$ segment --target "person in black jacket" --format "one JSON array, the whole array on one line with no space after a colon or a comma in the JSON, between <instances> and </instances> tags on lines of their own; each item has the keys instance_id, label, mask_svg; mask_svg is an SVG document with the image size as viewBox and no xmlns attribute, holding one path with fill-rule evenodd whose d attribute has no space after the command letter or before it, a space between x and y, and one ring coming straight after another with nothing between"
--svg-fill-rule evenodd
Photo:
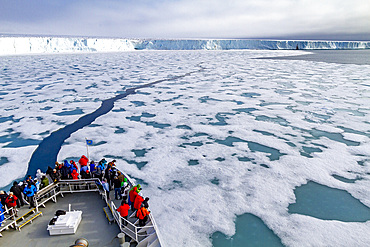
<instances>
[{"instance_id":1,"label":"person in black jacket","mask_svg":"<svg viewBox=\"0 0 370 247\"><path fill-rule=\"evenodd\" d=\"M2 191L0 191L0 199L1 203L3 206L6 205L5 201L8 196L6 192Z\"/></svg>"},{"instance_id":2,"label":"person in black jacket","mask_svg":"<svg viewBox=\"0 0 370 247\"><path fill-rule=\"evenodd\" d=\"M54 171L50 174L50 178L51 178L53 182L59 182L61 178L61 175L59 171L55 169L52 170Z\"/></svg>"},{"instance_id":3,"label":"person in black jacket","mask_svg":"<svg viewBox=\"0 0 370 247\"><path fill-rule=\"evenodd\" d=\"M111 189L112 183L112 170L110 166L108 166L105 171L104 178L106 178L109 186L109 189Z\"/></svg>"},{"instance_id":4,"label":"person in black jacket","mask_svg":"<svg viewBox=\"0 0 370 247\"><path fill-rule=\"evenodd\" d=\"M22 195L22 191L23 191L21 187L21 185L20 187L16 181L15 182L14 180L13 185L10 189L10 192L14 192L12 193L17 197L17 201L16 201L18 209L19 208L22 206L24 206L24 203Z\"/></svg>"},{"instance_id":5,"label":"person in black jacket","mask_svg":"<svg viewBox=\"0 0 370 247\"><path fill-rule=\"evenodd\" d=\"M61 177L61 179L68 179L69 177L69 171L68 167L66 167L63 163L60 169Z\"/></svg>"},{"instance_id":6,"label":"person in black jacket","mask_svg":"<svg viewBox=\"0 0 370 247\"><path fill-rule=\"evenodd\" d=\"M121 182L116 175L113 180L113 182L115 193L115 200L121 200Z\"/></svg>"},{"instance_id":7,"label":"person in black jacket","mask_svg":"<svg viewBox=\"0 0 370 247\"><path fill-rule=\"evenodd\" d=\"M149 199L147 196L144 201L143 200L142 204L145 208L149 208L149 204L148 203Z\"/></svg>"},{"instance_id":8,"label":"person in black jacket","mask_svg":"<svg viewBox=\"0 0 370 247\"><path fill-rule=\"evenodd\" d=\"M35 184L35 183L31 175L28 175L25 182L28 184L36 185Z\"/></svg>"}]
</instances>

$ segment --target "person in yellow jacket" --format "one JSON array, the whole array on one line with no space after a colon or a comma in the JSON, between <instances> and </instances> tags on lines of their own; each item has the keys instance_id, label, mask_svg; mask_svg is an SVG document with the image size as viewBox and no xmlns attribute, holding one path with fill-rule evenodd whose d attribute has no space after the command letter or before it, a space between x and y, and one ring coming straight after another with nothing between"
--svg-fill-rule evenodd
<instances>
[{"instance_id":1,"label":"person in yellow jacket","mask_svg":"<svg viewBox=\"0 0 370 247\"><path fill-rule=\"evenodd\" d=\"M150 213L144 205L143 207L142 207L138 210L136 215L139 220L139 226L145 226L147 220Z\"/></svg>"}]
</instances>

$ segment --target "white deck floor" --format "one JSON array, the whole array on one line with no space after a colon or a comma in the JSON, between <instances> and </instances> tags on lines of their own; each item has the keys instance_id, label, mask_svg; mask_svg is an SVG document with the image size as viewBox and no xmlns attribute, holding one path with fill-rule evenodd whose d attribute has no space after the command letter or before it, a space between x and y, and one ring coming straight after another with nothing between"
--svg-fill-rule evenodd
<instances>
[{"instance_id":1,"label":"white deck floor","mask_svg":"<svg viewBox=\"0 0 370 247\"><path fill-rule=\"evenodd\" d=\"M77 193L71 194L65 193L63 198L60 196L57 197L57 203L50 202L46 203L46 208L40 208L40 210L43 214L43 216L38 218L31 224L29 224L22 228L21 232L14 230L2 231L3 237L0 238L0 246L35 247L66 247L74 244L75 240L82 237L88 240L90 247L119 246L118 240L116 237L118 233L120 233L119 227L115 224L109 224L105 216L103 208L106 205L97 192L90 192L86 193ZM58 209L67 210L68 212L68 204L72 204L72 210L79 210L83 211L82 220L75 235L68 235L50 236L47 230L47 226L50 220ZM29 208L25 206L24 208Z\"/></svg>"}]
</instances>

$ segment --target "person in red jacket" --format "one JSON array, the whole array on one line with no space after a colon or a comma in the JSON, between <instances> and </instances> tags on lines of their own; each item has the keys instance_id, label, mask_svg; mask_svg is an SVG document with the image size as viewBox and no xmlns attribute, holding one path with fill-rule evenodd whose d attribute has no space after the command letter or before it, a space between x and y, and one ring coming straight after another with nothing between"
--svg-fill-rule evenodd
<instances>
[{"instance_id":1,"label":"person in red jacket","mask_svg":"<svg viewBox=\"0 0 370 247\"><path fill-rule=\"evenodd\" d=\"M139 220L139 226L145 226L147 220L150 213L144 205L143 207L142 207L138 210L136 215Z\"/></svg>"},{"instance_id":2,"label":"person in red jacket","mask_svg":"<svg viewBox=\"0 0 370 247\"><path fill-rule=\"evenodd\" d=\"M85 155L82 155L78 162L81 166L86 166L89 160L88 159Z\"/></svg>"},{"instance_id":3,"label":"person in red jacket","mask_svg":"<svg viewBox=\"0 0 370 247\"><path fill-rule=\"evenodd\" d=\"M18 217L16 208L17 204L17 202L18 198L12 193L14 192L10 192L8 196L5 201L6 204L9 209L10 207L11 213L11 215L13 215L12 219L13 218L14 220L14 214L16 218L17 217Z\"/></svg>"},{"instance_id":4,"label":"person in red jacket","mask_svg":"<svg viewBox=\"0 0 370 247\"><path fill-rule=\"evenodd\" d=\"M72 171L71 175L73 179L74 180L78 180L79 178L78 179L79 174L76 169L72 169L74 170ZM79 189L79 186L78 185L74 185L74 189L77 190Z\"/></svg>"},{"instance_id":5,"label":"person in red jacket","mask_svg":"<svg viewBox=\"0 0 370 247\"><path fill-rule=\"evenodd\" d=\"M127 201L122 200L121 205L117 210L119 212L121 217L125 219L127 219L125 220L124 221L124 225L127 225L127 221L125 221L128 219L128 211L130 208L130 206L125 202Z\"/></svg>"},{"instance_id":6,"label":"person in red jacket","mask_svg":"<svg viewBox=\"0 0 370 247\"><path fill-rule=\"evenodd\" d=\"M134 204L134 209L137 210L141 208L142 203L144 200L144 198L142 196L138 195L135 197Z\"/></svg>"},{"instance_id":7,"label":"person in red jacket","mask_svg":"<svg viewBox=\"0 0 370 247\"><path fill-rule=\"evenodd\" d=\"M137 189L137 187L132 187L134 188L130 190L129 195L129 199L131 206L131 208L134 212L134 203L135 199L138 194Z\"/></svg>"},{"instance_id":8,"label":"person in red jacket","mask_svg":"<svg viewBox=\"0 0 370 247\"><path fill-rule=\"evenodd\" d=\"M76 171L78 170L73 169L73 172L71 173L73 180L77 180L79 175L80 174Z\"/></svg>"}]
</instances>

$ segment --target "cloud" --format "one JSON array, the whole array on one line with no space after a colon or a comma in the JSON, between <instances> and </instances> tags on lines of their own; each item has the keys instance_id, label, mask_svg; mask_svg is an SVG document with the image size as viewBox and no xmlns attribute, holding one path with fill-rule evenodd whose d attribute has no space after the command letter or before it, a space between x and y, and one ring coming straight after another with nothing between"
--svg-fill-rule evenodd
<instances>
[{"instance_id":1,"label":"cloud","mask_svg":"<svg viewBox=\"0 0 370 247\"><path fill-rule=\"evenodd\" d=\"M291 36L297 35L306 36L321 34L330 35L344 34L348 35L365 34L370 38L370 1L364 0L343 1L339 0L282 0L278 1L264 0L175 0L171 1L167 0L150 1L136 0L121 1L115 0L102 1L92 0L58 1L45 1L35 0L32 5L28 4L23 5L19 3L24 1L7 1L0 13L8 13L0 17L0 33L11 33L65 35L152 38L241 38Z\"/></svg>"}]
</instances>

